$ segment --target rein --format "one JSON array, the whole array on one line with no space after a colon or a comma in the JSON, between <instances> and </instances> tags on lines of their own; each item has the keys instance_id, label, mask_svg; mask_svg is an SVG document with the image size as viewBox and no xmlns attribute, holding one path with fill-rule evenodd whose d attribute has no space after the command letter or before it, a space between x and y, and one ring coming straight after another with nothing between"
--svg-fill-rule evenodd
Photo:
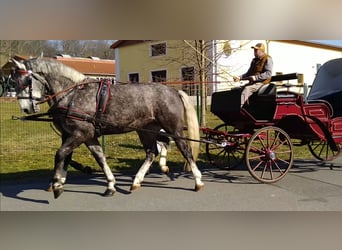
<instances>
[{"instance_id":1,"label":"rein","mask_svg":"<svg viewBox=\"0 0 342 250\"><path fill-rule=\"evenodd\" d=\"M12 120L33 121L43 121L52 122L53 120L52 115L63 115L71 119L89 122L94 124L96 129L101 129L101 124L106 124L107 122L97 116L101 114L97 112L94 117L79 110L71 109L68 107L51 107L48 112L19 117L15 116L12 116ZM77 83L52 95L46 95L44 99L39 99L37 104L41 104L50 101L55 98L71 91L77 88L81 89L85 86L89 84L96 83L101 83L101 80L95 80L87 81L90 79L84 79L81 83ZM131 127L126 127L132 130L151 133L170 138L177 139L182 139L202 143L208 143L208 140L197 140L185 137L178 136L174 135L164 132L141 128ZM101 106L100 111L106 108L106 103L107 99L102 99L103 106ZM17 73L24 74L33 74L29 71L21 70ZM31 99L35 98L31 96L25 98ZM46 116L50 118L43 118Z\"/></svg>"},{"instance_id":2,"label":"rein","mask_svg":"<svg viewBox=\"0 0 342 250\"><path fill-rule=\"evenodd\" d=\"M62 115L66 115L70 118L93 123L99 123L106 124L106 121L101 120L103 119L98 119L89 115L85 114L81 114L78 112L69 112L65 109L61 108L56 112ZM140 128L132 127L126 127L135 131L146 132L155 134L175 139L183 139L189 141L197 142L202 143L212 143L212 141L205 139L198 140L180 136L173 135L166 132L157 131L149 129ZM41 118L45 116L50 116L54 113L49 111L49 112L20 117L14 116L12 116L12 120L31 121L42 121L51 122L54 120L51 118Z\"/></svg>"},{"instance_id":3,"label":"rein","mask_svg":"<svg viewBox=\"0 0 342 250\"><path fill-rule=\"evenodd\" d=\"M55 98L65 93L67 93L71 91L76 88L82 89L85 86L92 83L97 83L101 82L99 80L93 81L87 81L87 79L84 79L80 84L78 83L60 91L52 95L46 95L44 99L38 102L37 104L41 104L50 101Z\"/></svg>"},{"instance_id":4,"label":"rein","mask_svg":"<svg viewBox=\"0 0 342 250\"><path fill-rule=\"evenodd\" d=\"M54 120L51 118L41 118L45 116L49 116L52 114L49 112L45 112L47 113L42 113L36 114L25 116L17 117L19 116L12 116L12 120L30 121L44 121L51 122Z\"/></svg>"}]
</instances>

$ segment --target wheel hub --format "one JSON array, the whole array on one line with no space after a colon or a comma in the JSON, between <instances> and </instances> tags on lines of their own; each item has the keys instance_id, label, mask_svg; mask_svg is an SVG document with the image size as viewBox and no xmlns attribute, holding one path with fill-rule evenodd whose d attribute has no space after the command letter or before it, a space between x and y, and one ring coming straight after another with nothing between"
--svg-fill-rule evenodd
<instances>
[{"instance_id":1,"label":"wheel hub","mask_svg":"<svg viewBox=\"0 0 342 250\"><path fill-rule=\"evenodd\" d=\"M276 153L273 151L269 151L267 154L267 158L271 160L275 160L276 158Z\"/></svg>"}]
</instances>

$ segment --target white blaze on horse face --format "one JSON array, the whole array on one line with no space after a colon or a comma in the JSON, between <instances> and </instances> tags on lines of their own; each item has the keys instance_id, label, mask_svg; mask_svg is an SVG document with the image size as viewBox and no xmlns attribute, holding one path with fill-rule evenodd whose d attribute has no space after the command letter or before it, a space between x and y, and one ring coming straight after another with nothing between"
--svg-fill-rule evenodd
<instances>
[{"instance_id":1,"label":"white blaze on horse face","mask_svg":"<svg viewBox=\"0 0 342 250\"><path fill-rule=\"evenodd\" d=\"M20 107L22 111L23 112L29 114L34 113L33 104L33 100L30 100L29 97L30 97L29 88L24 88L26 89L23 89L17 93L17 96Z\"/></svg>"},{"instance_id":2,"label":"white blaze on horse face","mask_svg":"<svg viewBox=\"0 0 342 250\"><path fill-rule=\"evenodd\" d=\"M23 112L27 114L30 114L34 113L33 106L32 107L32 102L30 100L26 99L19 99L19 104L22 111Z\"/></svg>"},{"instance_id":3,"label":"white blaze on horse face","mask_svg":"<svg viewBox=\"0 0 342 250\"><path fill-rule=\"evenodd\" d=\"M31 88L28 86L21 86L20 90L17 92L17 96L21 109L24 113L29 114L36 113L40 111L40 107L37 103L38 101L34 99L40 99L43 95L41 87L41 84L37 81L33 79L32 78ZM31 77L28 75L22 79L22 82L28 81L27 77Z\"/></svg>"}]
</instances>

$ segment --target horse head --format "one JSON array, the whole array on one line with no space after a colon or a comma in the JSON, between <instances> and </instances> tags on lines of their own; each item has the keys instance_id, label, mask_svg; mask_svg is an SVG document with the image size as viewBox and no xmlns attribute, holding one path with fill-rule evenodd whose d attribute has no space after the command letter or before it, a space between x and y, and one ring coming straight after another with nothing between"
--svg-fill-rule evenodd
<instances>
[{"instance_id":1,"label":"horse head","mask_svg":"<svg viewBox=\"0 0 342 250\"><path fill-rule=\"evenodd\" d=\"M27 114L35 113L40 111L39 103L43 98L45 90L41 77L26 66L25 63L20 62L12 58L11 61L15 66L15 68L11 73L11 77L16 83L16 90L17 96L21 110Z\"/></svg>"}]
</instances>

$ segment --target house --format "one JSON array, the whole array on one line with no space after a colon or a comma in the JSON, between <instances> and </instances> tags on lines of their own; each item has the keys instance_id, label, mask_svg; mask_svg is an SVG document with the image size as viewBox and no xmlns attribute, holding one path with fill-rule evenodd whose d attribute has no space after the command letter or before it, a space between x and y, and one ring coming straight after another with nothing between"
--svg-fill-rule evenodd
<instances>
[{"instance_id":1,"label":"house","mask_svg":"<svg viewBox=\"0 0 342 250\"><path fill-rule=\"evenodd\" d=\"M115 83L115 72L116 70L115 65L115 61L113 60L101 59L97 57L90 57L86 58L74 57L68 55L60 54L52 58L66 65L75 69L88 77L93 78L99 79L104 78L111 78Z\"/></svg>"},{"instance_id":2,"label":"house","mask_svg":"<svg viewBox=\"0 0 342 250\"><path fill-rule=\"evenodd\" d=\"M76 57L72 57L68 55L64 55L60 54L52 58L82 73L88 77L93 78L99 79L104 78L111 79L114 84L115 82L115 60L109 60L101 59L97 57L82 58ZM0 80L5 79L8 81L8 77L11 73L13 66L12 62L7 61L1 69ZM2 82L0 85L0 96L8 93L11 89L15 88L15 83L10 80L8 86L2 86ZM13 58L18 61L24 61L29 59L29 56L23 56L15 55Z\"/></svg>"},{"instance_id":3,"label":"house","mask_svg":"<svg viewBox=\"0 0 342 250\"><path fill-rule=\"evenodd\" d=\"M322 44L315 41L287 40L216 40L215 43L217 54L217 65L215 72L216 72L214 81L218 83L214 87L214 91L219 91L231 88L231 87L235 86L231 77L235 75L240 75L246 72L254 55L251 47L260 42L264 43L266 47L266 52L271 55L274 63L273 71L273 75L291 73L299 73L300 77L299 80L291 81L295 84L303 84L304 82L310 86L311 85L320 66L331 59L342 57L342 47L339 46ZM302 91L300 88L298 91Z\"/></svg>"},{"instance_id":4,"label":"house","mask_svg":"<svg viewBox=\"0 0 342 250\"><path fill-rule=\"evenodd\" d=\"M267 52L272 56L274 62L273 75L277 74L298 73L299 79L291 82L295 84L301 84L305 83L311 85L320 66L327 61L335 58L342 57L342 47L338 46L321 44L315 41L287 40L211 40L206 42L207 53L205 57L208 63L208 67L206 79L208 83L208 96L213 92L229 89L236 86L232 79L234 75L240 75L246 72L254 55L250 47L259 42L265 43ZM186 91L189 95L195 95L199 92L197 84L187 84L186 81L198 83L199 79L199 68L195 40L118 40L110 46L114 51L115 55L117 80L123 82L155 82L178 83L178 87L174 84L175 88L181 88Z\"/></svg>"},{"instance_id":5,"label":"house","mask_svg":"<svg viewBox=\"0 0 342 250\"><path fill-rule=\"evenodd\" d=\"M60 54L53 57L56 60L70 67L71 67L85 75L92 78L109 78L115 80L115 73L116 69L114 60L101 59L97 57L90 57L86 58L74 57L68 55ZM9 60L2 68L4 75L9 75L13 66L13 65ZM31 57L15 55L13 58L19 61L27 60Z\"/></svg>"},{"instance_id":6,"label":"house","mask_svg":"<svg viewBox=\"0 0 342 250\"><path fill-rule=\"evenodd\" d=\"M178 89L182 89L190 95L195 96L198 91L199 69L195 54L196 54L194 41L174 40L119 40L112 44L110 48L114 50L116 65L116 79L120 82L134 82L138 83L155 82L161 82L172 86Z\"/></svg>"}]
</instances>

